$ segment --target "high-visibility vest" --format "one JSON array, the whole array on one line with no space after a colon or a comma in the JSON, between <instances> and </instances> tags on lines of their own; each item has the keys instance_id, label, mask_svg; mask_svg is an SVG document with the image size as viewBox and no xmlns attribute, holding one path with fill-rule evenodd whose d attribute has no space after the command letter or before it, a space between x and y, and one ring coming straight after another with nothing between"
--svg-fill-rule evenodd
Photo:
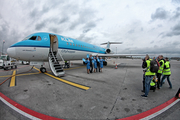
<instances>
[{"instance_id":1,"label":"high-visibility vest","mask_svg":"<svg viewBox=\"0 0 180 120\"><path fill-rule=\"evenodd\" d=\"M162 64L159 68L158 73L162 73L162 72L164 68L164 60L160 60L159 63L162 62Z\"/></svg>"},{"instance_id":2,"label":"high-visibility vest","mask_svg":"<svg viewBox=\"0 0 180 120\"><path fill-rule=\"evenodd\" d=\"M147 60L146 61L147 65L146 69L145 76L155 75L156 73L151 72L150 69L150 65L151 59Z\"/></svg>"},{"instance_id":3,"label":"high-visibility vest","mask_svg":"<svg viewBox=\"0 0 180 120\"><path fill-rule=\"evenodd\" d=\"M168 61L167 60L165 64L166 68L166 69L163 70L163 75L171 75L170 66L170 62Z\"/></svg>"},{"instance_id":4,"label":"high-visibility vest","mask_svg":"<svg viewBox=\"0 0 180 120\"><path fill-rule=\"evenodd\" d=\"M154 81L153 83L153 78L150 83L150 86L155 86L156 85Z\"/></svg>"}]
</instances>

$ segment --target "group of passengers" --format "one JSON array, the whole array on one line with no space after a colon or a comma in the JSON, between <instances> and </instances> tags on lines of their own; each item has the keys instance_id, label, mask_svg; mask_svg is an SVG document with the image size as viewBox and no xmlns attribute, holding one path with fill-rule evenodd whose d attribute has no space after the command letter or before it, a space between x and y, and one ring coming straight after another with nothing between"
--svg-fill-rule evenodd
<instances>
[{"instance_id":1,"label":"group of passengers","mask_svg":"<svg viewBox=\"0 0 180 120\"><path fill-rule=\"evenodd\" d=\"M157 59L154 58L153 60L157 63L159 67L158 66L158 71L156 72L152 72L150 69L152 65L151 63L152 59L151 60L147 54L146 57L143 59L142 68L145 68L144 73L143 88L142 92L146 93L145 94L140 96L145 97L147 97L150 89L151 89L152 86L156 86L157 85L157 89L160 89L164 83L165 81L165 79L166 77L169 84L169 88L172 89L172 85L170 79L171 72L170 67L170 63L168 58L166 57L164 60L163 55L159 55ZM161 78L162 75L162 80ZM155 88L156 90L156 87L154 87ZM156 78L157 76L157 80ZM158 81L155 81L156 80Z\"/></svg>"},{"instance_id":2,"label":"group of passengers","mask_svg":"<svg viewBox=\"0 0 180 120\"><path fill-rule=\"evenodd\" d=\"M89 56L88 54L86 60L83 58L82 60L86 63L87 67L87 74L92 73L93 73L93 66L94 68L94 73L98 71L99 68L99 72L102 72L103 65L103 61L104 61L101 56L100 59L97 54L96 57L92 57L92 55Z\"/></svg>"}]
</instances>

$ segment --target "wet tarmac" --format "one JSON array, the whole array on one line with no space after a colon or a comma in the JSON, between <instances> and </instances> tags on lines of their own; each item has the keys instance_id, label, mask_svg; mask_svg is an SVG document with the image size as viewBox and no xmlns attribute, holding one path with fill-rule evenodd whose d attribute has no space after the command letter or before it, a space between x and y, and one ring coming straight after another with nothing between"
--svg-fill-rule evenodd
<instances>
[{"instance_id":1,"label":"wet tarmac","mask_svg":"<svg viewBox=\"0 0 180 120\"><path fill-rule=\"evenodd\" d=\"M166 102L174 97L180 87L180 61L171 60L171 68L172 74L170 77L173 87L174 88L170 89L167 80L161 89L154 92L151 90L147 98L142 98L142 87L143 69L141 68L142 60L140 59L113 59L108 66L104 66L102 73L100 72L88 74L87 75L86 66L82 65L82 61L71 61L71 68L65 69L66 73L64 77L58 78L54 77L50 71L48 63L44 64L47 69L47 74L39 73L40 66L36 66L31 70L32 66L26 65L18 65L18 69L11 70L5 71L2 69L0 69L0 84L9 77L14 74L17 75L8 80L0 86L0 92L12 100L23 106L39 113L58 118L70 120L100 120L119 119L132 116L146 111L154 108ZM28 119L28 118L14 110L0 100L0 119L5 120L11 120ZM178 102L167 110L159 115L151 119L175 120L179 120L180 116L180 102ZM117 69L115 69L115 64L117 64Z\"/></svg>"}]
</instances>

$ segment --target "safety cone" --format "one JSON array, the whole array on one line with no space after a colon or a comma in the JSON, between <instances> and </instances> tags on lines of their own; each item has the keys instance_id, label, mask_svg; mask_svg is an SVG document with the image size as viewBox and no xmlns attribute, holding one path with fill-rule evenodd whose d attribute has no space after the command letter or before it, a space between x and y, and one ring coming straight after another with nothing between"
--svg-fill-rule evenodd
<instances>
[{"instance_id":1,"label":"safety cone","mask_svg":"<svg viewBox=\"0 0 180 120\"><path fill-rule=\"evenodd\" d=\"M117 63L115 68L116 70L117 68Z\"/></svg>"}]
</instances>

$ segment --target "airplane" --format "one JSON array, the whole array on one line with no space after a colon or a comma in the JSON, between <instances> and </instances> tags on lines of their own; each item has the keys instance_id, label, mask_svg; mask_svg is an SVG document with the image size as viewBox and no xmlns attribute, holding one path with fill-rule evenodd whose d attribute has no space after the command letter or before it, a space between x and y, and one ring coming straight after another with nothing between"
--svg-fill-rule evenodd
<instances>
[{"instance_id":1,"label":"airplane","mask_svg":"<svg viewBox=\"0 0 180 120\"><path fill-rule=\"evenodd\" d=\"M43 63L48 61L50 66L51 70L55 76L63 76L65 72L64 72L62 67L59 63L58 61L83 60L82 59L82 58L86 58L87 55L92 54L92 56L96 56L97 55L103 57L109 57L130 56L142 56L142 54L114 54L114 53L110 48L110 44L122 44L122 42L112 42L102 43L101 45L107 44L107 48L104 48L94 45L81 41L75 39L52 33L42 32L37 32L39 33L34 33L24 38L23 40L12 45L7 49L7 52L9 56L18 60L29 61L31 66L32 65L41 65L40 71L43 73L47 71L45 67L43 67ZM104 65L107 65L107 62L105 61Z\"/></svg>"}]
</instances>

